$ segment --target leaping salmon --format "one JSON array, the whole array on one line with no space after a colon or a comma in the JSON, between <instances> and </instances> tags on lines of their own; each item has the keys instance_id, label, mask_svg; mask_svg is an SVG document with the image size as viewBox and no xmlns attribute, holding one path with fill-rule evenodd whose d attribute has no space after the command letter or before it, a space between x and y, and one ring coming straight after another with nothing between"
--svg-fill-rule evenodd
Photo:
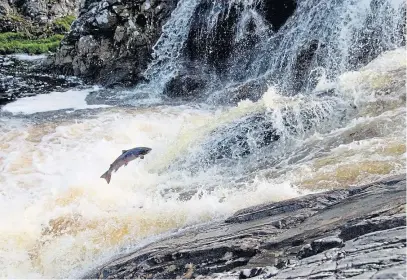
<instances>
[{"instance_id":1,"label":"leaping salmon","mask_svg":"<svg viewBox=\"0 0 407 280\"><path fill-rule=\"evenodd\" d=\"M152 148L144 147L138 147L128 150L123 150L121 155L111 164L109 169L100 178L104 178L107 182L109 185L111 178L112 171L117 172L118 169L124 165L125 167L131 161L139 157L140 159L144 159L144 156L150 152Z\"/></svg>"}]
</instances>

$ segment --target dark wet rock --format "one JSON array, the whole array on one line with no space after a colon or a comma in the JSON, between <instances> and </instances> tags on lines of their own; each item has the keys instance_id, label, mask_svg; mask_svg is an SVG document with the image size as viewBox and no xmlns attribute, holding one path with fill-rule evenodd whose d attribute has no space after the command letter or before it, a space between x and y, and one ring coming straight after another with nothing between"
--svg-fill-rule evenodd
<instances>
[{"instance_id":1,"label":"dark wet rock","mask_svg":"<svg viewBox=\"0 0 407 280\"><path fill-rule=\"evenodd\" d=\"M240 272L239 277L239 279L245 279L252 278L259 275L264 273L266 271L262 268L253 268L251 269L244 269Z\"/></svg>"},{"instance_id":2,"label":"dark wet rock","mask_svg":"<svg viewBox=\"0 0 407 280\"><path fill-rule=\"evenodd\" d=\"M342 247L343 245L343 240L335 236L331 237L328 237L321 239L313 241L311 244L308 244L301 248L301 249L298 254L298 258L300 258L300 259L312 256L332 248L338 247Z\"/></svg>"},{"instance_id":3,"label":"dark wet rock","mask_svg":"<svg viewBox=\"0 0 407 280\"><path fill-rule=\"evenodd\" d=\"M161 28L176 5L176 0L149 1L111 0L105 0L91 1L82 1L79 18L73 24L69 33L62 42L61 46L53 60L52 65L58 70L62 69L63 73L70 73L84 78L89 81L100 83L107 86L120 85L128 86L143 80L142 74L151 60L152 48L161 33Z\"/></svg>"},{"instance_id":4,"label":"dark wet rock","mask_svg":"<svg viewBox=\"0 0 407 280\"><path fill-rule=\"evenodd\" d=\"M316 40L312 40L304 45L300 51L295 63L294 70L294 74L296 78L293 84L293 90L298 91L304 87L305 80L309 87L314 88L318 81L318 76L314 77L310 75L312 68L312 61L316 59L315 54L316 56L316 52L320 47L322 50L323 46Z\"/></svg>"},{"instance_id":5,"label":"dark wet rock","mask_svg":"<svg viewBox=\"0 0 407 280\"><path fill-rule=\"evenodd\" d=\"M52 91L61 91L73 87L78 86L82 84L81 80L77 78L49 73L44 72L40 62L44 59L43 58L33 59L36 57L27 57L31 59L22 60L12 56L0 56L0 105L3 105L16 99L16 98L48 93Z\"/></svg>"},{"instance_id":6,"label":"dark wet rock","mask_svg":"<svg viewBox=\"0 0 407 280\"><path fill-rule=\"evenodd\" d=\"M204 64L208 64L213 67L220 73L229 71L228 66L233 63L233 58L237 56L245 56L245 54L249 54L253 47L261 39L261 35L260 29L264 28L263 32L269 33L278 31L281 27L293 13L296 7L296 2L291 0L275 1L256 1L252 8L264 19L260 27L254 18L250 18L245 30L239 25L239 21L250 4L243 2L217 1L202 0L198 6L193 16L190 30L186 46L187 57L193 61L200 60ZM208 25L208 19L213 23ZM241 35L239 31L244 31Z\"/></svg>"},{"instance_id":7,"label":"dark wet rock","mask_svg":"<svg viewBox=\"0 0 407 280\"><path fill-rule=\"evenodd\" d=\"M405 174L362 186L310 195L281 202L265 204L241 210L223 222L214 222L176 234L145 246L131 253L115 259L87 274L85 278L195 278L199 279L212 278L276 278L281 279L304 278L310 279L335 278L403 279L406 275L406 228L405 223L406 181ZM370 230L358 230L354 235L343 235L344 229L362 223L371 224ZM280 221L291 219L290 227L276 226ZM307 246L312 254L301 254Z\"/></svg>"},{"instance_id":8,"label":"dark wet rock","mask_svg":"<svg viewBox=\"0 0 407 280\"><path fill-rule=\"evenodd\" d=\"M202 148L197 151L198 155L191 157L199 163L193 162L189 162L188 167L196 168L197 166L200 168L210 167L217 163L234 162L240 159L245 158L258 151L273 144L280 139L280 135L275 128L272 121L263 113L256 113L244 117L231 123L226 124L212 131L206 139L201 144Z\"/></svg>"},{"instance_id":9,"label":"dark wet rock","mask_svg":"<svg viewBox=\"0 0 407 280\"><path fill-rule=\"evenodd\" d=\"M164 94L170 97L194 97L198 95L205 88L206 82L200 75L185 75L179 74L172 78L165 86L163 93Z\"/></svg>"},{"instance_id":10,"label":"dark wet rock","mask_svg":"<svg viewBox=\"0 0 407 280\"><path fill-rule=\"evenodd\" d=\"M306 215L307 217L312 216L315 212L328 206L333 205L344 199L348 194L348 190L338 190L335 191L319 194L310 195L292 200L288 200L277 203L260 205L250 208L241 210L237 212L231 217L225 220L226 223L241 223L256 219L262 219L266 217L273 217L272 221L277 228L283 228L280 224L287 219L287 214L291 213L291 217L296 215L294 214L301 213L302 216ZM296 218L292 224L295 224L300 219Z\"/></svg>"},{"instance_id":11,"label":"dark wet rock","mask_svg":"<svg viewBox=\"0 0 407 280\"><path fill-rule=\"evenodd\" d=\"M406 220L404 216L395 216L391 218L386 217L384 218L380 217L369 220L359 222L354 224L354 223L345 224L342 229L339 236L345 240L349 240L368 233L388 228L397 227L406 225Z\"/></svg>"},{"instance_id":12,"label":"dark wet rock","mask_svg":"<svg viewBox=\"0 0 407 280\"><path fill-rule=\"evenodd\" d=\"M213 101L223 103L232 104L244 99L256 100L265 92L266 86L264 77L257 76L252 79L248 80L251 75L249 68L255 57L262 50L255 51L257 45L268 36L278 31L294 12L296 7L295 1L288 0L280 1L258 1L251 4L247 2L215 1L201 0L193 15L187 40L185 44L184 56L186 63L194 62L203 65L212 71L212 75L206 77L206 84L213 87L205 87L208 92L214 91L213 77L222 82L218 82L213 97Z\"/></svg>"},{"instance_id":13,"label":"dark wet rock","mask_svg":"<svg viewBox=\"0 0 407 280\"><path fill-rule=\"evenodd\" d=\"M205 138L193 145L197 148L191 150L187 157L181 154L174 161L184 169L193 172L212 168L216 165L227 166L228 171L236 171L234 177L275 166L286 159L290 153L290 164L302 159L309 154L302 152L296 154L288 144L313 134L317 129L323 128L319 132L335 129L338 124L337 119L344 123L355 114L355 107L339 100L334 97L325 97L320 100L325 108L336 108L332 110L320 110L320 108L311 107L307 102L293 106L289 105L276 112L259 107L251 113L247 113L232 121L221 122L210 131ZM250 163L245 165L243 170L237 167L243 167L243 163ZM277 113L279 117L275 117Z\"/></svg>"},{"instance_id":14,"label":"dark wet rock","mask_svg":"<svg viewBox=\"0 0 407 280\"><path fill-rule=\"evenodd\" d=\"M251 79L245 82L231 84L227 86L221 91L211 97L212 101L218 104L236 104L243 100L249 100L255 102L259 100L267 90L268 88L266 79L264 77L260 77L257 79Z\"/></svg>"},{"instance_id":15,"label":"dark wet rock","mask_svg":"<svg viewBox=\"0 0 407 280\"><path fill-rule=\"evenodd\" d=\"M273 31L278 31L293 13L294 10L296 9L297 3L295 0L284 0L282 1L265 1L260 5L263 5L262 9L265 17L267 21L271 24Z\"/></svg>"}]
</instances>

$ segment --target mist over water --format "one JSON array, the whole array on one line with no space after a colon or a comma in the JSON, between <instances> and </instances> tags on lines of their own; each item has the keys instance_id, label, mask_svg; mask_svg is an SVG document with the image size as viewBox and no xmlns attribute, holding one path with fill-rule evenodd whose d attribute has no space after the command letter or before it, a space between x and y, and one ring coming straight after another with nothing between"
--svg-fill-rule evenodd
<instances>
[{"instance_id":1,"label":"mist over water","mask_svg":"<svg viewBox=\"0 0 407 280\"><path fill-rule=\"evenodd\" d=\"M185 46L193 16L201 1L181 0L163 30L163 34L153 51L155 59L146 72L151 82L116 95L128 106L87 105L85 97L92 91L103 96L99 89L74 89L68 92L20 99L1 108L0 121L0 276L10 278L79 277L85 272L120 253L184 228L224 218L237 210L264 202L277 201L315 192L367 183L389 175L405 173L406 161L405 83L406 53L403 39L398 35L404 4L400 1L299 1L294 14L278 31L264 32L265 19L256 9L257 1L231 1L226 7L222 1L213 1L204 29L214 30L219 23L216 16L227 11L232 15L235 5L240 5L234 40L244 40L248 23L254 21L256 34L260 39L253 49L251 60L243 64L244 57L236 54L228 75L216 74L212 85L206 89L207 102L181 102L169 105L160 94L165 81L176 71L184 67ZM266 75L269 86L257 101L242 100L236 105L217 105L225 87L238 81L254 79ZM138 146L152 147L152 151L142 160L136 160L113 174L109 185L100 177L122 150ZM294 59L308 40L319 39L308 74L300 78L305 83L297 84ZM357 57L372 38L377 53L370 53L364 64ZM137 100L146 89L155 89ZM212 33L202 32L202 39Z\"/></svg>"}]
</instances>

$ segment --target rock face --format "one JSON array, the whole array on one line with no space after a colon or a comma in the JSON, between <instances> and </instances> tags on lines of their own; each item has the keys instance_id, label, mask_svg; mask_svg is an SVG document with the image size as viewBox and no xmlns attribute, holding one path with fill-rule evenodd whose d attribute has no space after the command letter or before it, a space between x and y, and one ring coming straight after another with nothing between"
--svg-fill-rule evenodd
<instances>
[{"instance_id":1,"label":"rock face","mask_svg":"<svg viewBox=\"0 0 407 280\"><path fill-rule=\"evenodd\" d=\"M5 15L11 14L16 16L18 12L22 16L30 19L35 21L50 20L68 15L77 13L78 8L80 0L60 0L56 1L42 0L25 0L21 1L5 0L0 0L0 14Z\"/></svg>"},{"instance_id":2,"label":"rock face","mask_svg":"<svg viewBox=\"0 0 407 280\"><path fill-rule=\"evenodd\" d=\"M63 41L53 63L56 68L62 68L65 73L74 74L105 85L120 84L129 85L140 81L142 72L146 69L148 63L151 59L152 47L161 34L161 28L176 4L176 0L163 0L159 1L143 0L107 0L97 1L87 0L82 2L79 19L74 22L69 33Z\"/></svg>"},{"instance_id":3,"label":"rock face","mask_svg":"<svg viewBox=\"0 0 407 280\"><path fill-rule=\"evenodd\" d=\"M276 203L266 204L242 210L222 222L214 222L148 245L132 253L115 260L86 275L86 278L223 278L275 278L284 279L301 278L314 279L333 278L406 279L406 224L405 209L406 181L404 175L392 177L364 186L315 194Z\"/></svg>"},{"instance_id":4,"label":"rock face","mask_svg":"<svg viewBox=\"0 0 407 280\"><path fill-rule=\"evenodd\" d=\"M77 15L80 0L60 0L56 1L46 0L22 0L18 1L8 0L0 0L0 33L5 32L21 32L28 33L39 36L42 36L50 31L49 29L56 29L52 32L57 32L58 26L51 23L55 20L67 16L73 16Z\"/></svg>"}]
</instances>

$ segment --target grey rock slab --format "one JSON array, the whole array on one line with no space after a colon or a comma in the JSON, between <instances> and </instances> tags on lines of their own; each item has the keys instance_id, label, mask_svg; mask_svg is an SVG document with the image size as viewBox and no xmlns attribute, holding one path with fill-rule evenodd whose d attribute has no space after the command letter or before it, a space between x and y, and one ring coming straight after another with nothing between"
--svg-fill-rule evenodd
<instances>
[{"instance_id":1,"label":"grey rock slab","mask_svg":"<svg viewBox=\"0 0 407 280\"><path fill-rule=\"evenodd\" d=\"M216 221L188 229L138 249L131 253L117 258L88 272L85 278L154 278L158 279L187 278L262 278L295 279L299 278L320 279L341 279L361 276L398 278L406 263L406 231L405 224L406 184L405 175L391 177L366 185L305 196L290 200L251 207L240 211L225 220ZM298 216L302 219L293 219L288 226L282 226L277 222ZM360 230L344 233L348 228L367 224ZM299 252L309 247L311 254L303 255ZM393 266L396 273L391 274Z\"/></svg>"}]
</instances>

